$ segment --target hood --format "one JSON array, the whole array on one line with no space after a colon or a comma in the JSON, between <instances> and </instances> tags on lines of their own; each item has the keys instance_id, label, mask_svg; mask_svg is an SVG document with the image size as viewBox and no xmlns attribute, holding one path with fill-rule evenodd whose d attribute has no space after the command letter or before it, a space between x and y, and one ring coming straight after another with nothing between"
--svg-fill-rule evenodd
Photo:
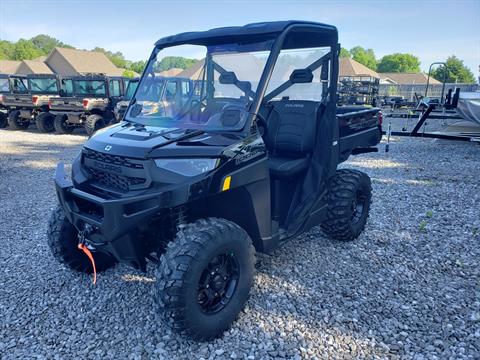
<instances>
[{"instance_id":1,"label":"hood","mask_svg":"<svg viewBox=\"0 0 480 360\"><path fill-rule=\"evenodd\" d=\"M219 156L226 147L240 141L239 137L233 136L226 134L187 130L178 128L165 128L149 126L135 126L127 122L124 122L105 128L99 131L85 143L85 147L93 150L110 154L141 159L145 158L179 156L184 157L193 156L197 157L206 156L210 157Z\"/></svg>"}]
</instances>

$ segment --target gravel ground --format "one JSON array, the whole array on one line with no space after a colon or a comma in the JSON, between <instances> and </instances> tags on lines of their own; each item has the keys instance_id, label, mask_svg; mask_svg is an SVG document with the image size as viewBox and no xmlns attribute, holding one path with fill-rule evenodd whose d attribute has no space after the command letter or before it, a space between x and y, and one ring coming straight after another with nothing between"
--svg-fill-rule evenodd
<instances>
[{"instance_id":1,"label":"gravel ground","mask_svg":"<svg viewBox=\"0 0 480 360\"><path fill-rule=\"evenodd\" d=\"M24 358L112 358L116 359L237 358L258 359L271 358L456 358L480 358L480 145L471 143L445 142L423 139L393 138L390 153L381 152L353 157L345 166L361 169L373 177L374 203L365 232L355 242L341 243L327 239L318 228L293 240L270 255L259 255L255 284L247 307L233 327L221 338L209 343L193 343L171 333L156 318L150 293L154 280L152 267L146 275L121 265L100 275L96 288L92 286L90 277L71 272L54 261L46 245L47 218L56 201L52 180L55 164L59 161L71 162L86 138L80 134L62 136L0 130L0 355L1 359Z\"/></svg>"}]
</instances>

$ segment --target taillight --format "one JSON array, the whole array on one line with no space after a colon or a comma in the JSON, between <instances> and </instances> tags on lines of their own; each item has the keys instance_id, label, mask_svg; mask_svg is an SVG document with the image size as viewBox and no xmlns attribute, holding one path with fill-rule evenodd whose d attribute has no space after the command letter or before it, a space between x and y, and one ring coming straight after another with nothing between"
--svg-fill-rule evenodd
<instances>
[{"instance_id":1,"label":"taillight","mask_svg":"<svg viewBox=\"0 0 480 360\"><path fill-rule=\"evenodd\" d=\"M83 102L83 107L86 108L88 107L89 101L88 99L83 99L83 100L82 104Z\"/></svg>"},{"instance_id":2,"label":"taillight","mask_svg":"<svg viewBox=\"0 0 480 360\"><path fill-rule=\"evenodd\" d=\"M1 94L0 95L0 104L4 102L5 100L5 95Z\"/></svg>"},{"instance_id":3,"label":"taillight","mask_svg":"<svg viewBox=\"0 0 480 360\"><path fill-rule=\"evenodd\" d=\"M35 106L36 105L39 99L39 97L37 96L32 96L32 102Z\"/></svg>"},{"instance_id":4,"label":"taillight","mask_svg":"<svg viewBox=\"0 0 480 360\"><path fill-rule=\"evenodd\" d=\"M381 111L379 111L377 116L379 125L381 126L383 123L383 115Z\"/></svg>"},{"instance_id":5,"label":"taillight","mask_svg":"<svg viewBox=\"0 0 480 360\"><path fill-rule=\"evenodd\" d=\"M49 109L51 109L52 105L52 101L53 100L49 99L48 104Z\"/></svg>"}]
</instances>

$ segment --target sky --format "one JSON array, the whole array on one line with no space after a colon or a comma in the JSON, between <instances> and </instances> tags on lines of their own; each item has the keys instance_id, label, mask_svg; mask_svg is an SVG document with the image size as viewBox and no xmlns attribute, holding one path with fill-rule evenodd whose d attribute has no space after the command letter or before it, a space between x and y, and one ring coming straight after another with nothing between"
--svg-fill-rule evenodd
<instances>
[{"instance_id":1,"label":"sky","mask_svg":"<svg viewBox=\"0 0 480 360\"><path fill-rule=\"evenodd\" d=\"M407 52L419 56L422 70L427 70L431 62L444 60L451 55L457 55L478 76L480 61L480 0L418 1L348 1L270 0L222 1L214 0L186 1L120 0L116 1L86 0L79 1L63 0L0 0L0 39L14 41L23 38L30 38L42 32L78 48L91 49L97 46L113 51L121 51L127 60L146 60L151 52L155 41L161 37L187 31L205 30L221 26L243 25L248 23L277 20L310 20L336 25L342 46L349 49L357 45L374 49L377 58L396 52Z\"/></svg>"}]
</instances>

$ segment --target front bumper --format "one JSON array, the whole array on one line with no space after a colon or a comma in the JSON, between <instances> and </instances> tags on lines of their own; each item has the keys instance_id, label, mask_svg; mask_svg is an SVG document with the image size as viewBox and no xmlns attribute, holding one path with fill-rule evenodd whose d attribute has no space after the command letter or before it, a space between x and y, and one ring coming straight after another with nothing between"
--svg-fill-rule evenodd
<instances>
[{"instance_id":1,"label":"front bumper","mask_svg":"<svg viewBox=\"0 0 480 360\"><path fill-rule=\"evenodd\" d=\"M106 252L112 255L119 261L130 262L136 262L143 257L143 249L135 231L170 203L167 193L157 193L136 196L128 198L108 200L91 194L73 187L72 183L67 178L63 163L59 163L55 173L55 185L58 198L67 218L75 227L79 231L84 231L88 223L94 230L84 239L88 245L99 251Z\"/></svg>"}]
</instances>

